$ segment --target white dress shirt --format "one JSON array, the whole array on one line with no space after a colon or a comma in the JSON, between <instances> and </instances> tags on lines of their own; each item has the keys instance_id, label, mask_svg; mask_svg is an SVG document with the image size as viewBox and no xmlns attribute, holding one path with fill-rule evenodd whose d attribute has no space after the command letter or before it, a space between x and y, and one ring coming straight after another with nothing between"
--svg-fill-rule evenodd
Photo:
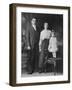
<instances>
[{"instance_id":1,"label":"white dress shirt","mask_svg":"<svg viewBox=\"0 0 72 90\"><path fill-rule=\"evenodd\" d=\"M32 26L36 32L36 25L33 24Z\"/></svg>"}]
</instances>

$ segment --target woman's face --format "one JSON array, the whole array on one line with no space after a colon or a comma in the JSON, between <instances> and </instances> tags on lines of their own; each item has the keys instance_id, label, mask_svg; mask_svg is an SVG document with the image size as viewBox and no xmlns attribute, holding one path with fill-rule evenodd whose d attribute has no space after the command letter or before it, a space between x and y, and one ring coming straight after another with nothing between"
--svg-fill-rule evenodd
<instances>
[{"instance_id":1,"label":"woman's face","mask_svg":"<svg viewBox=\"0 0 72 90\"><path fill-rule=\"evenodd\" d=\"M53 31L52 33L52 37L54 37L55 36Z\"/></svg>"},{"instance_id":2,"label":"woman's face","mask_svg":"<svg viewBox=\"0 0 72 90\"><path fill-rule=\"evenodd\" d=\"M44 23L44 28L47 29L48 27L48 23Z\"/></svg>"}]
</instances>

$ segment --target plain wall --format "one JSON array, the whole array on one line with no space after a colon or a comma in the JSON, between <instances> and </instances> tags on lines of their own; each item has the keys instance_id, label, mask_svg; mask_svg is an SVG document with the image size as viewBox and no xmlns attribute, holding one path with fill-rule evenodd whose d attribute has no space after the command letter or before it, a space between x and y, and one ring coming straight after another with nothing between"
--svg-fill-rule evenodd
<instances>
[{"instance_id":1,"label":"plain wall","mask_svg":"<svg viewBox=\"0 0 72 90\"><path fill-rule=\"evenodd\" d=\"M72 90L72 76L71 79L71 83L63 84L57 84L49 85L33 86L27 86L23 87L25 86L19 87L13 87L9 86L9 4L12 3L25 3L29 4L27 3L31 4L29 3L34 4L43 4L50 5L65 6L70 6L71 8L71 12L72 10L72 0L0 0L0 90ZM70 63L71 65L71 77L72 75L72 62ZM70 33L70 34L72 34L72 32L71 30ZM71 18L72 16L72 11L71 13ZM72 17L71 19L71 24L72 22ZM72 50L72 48L69 49ZM71 28L72 29L72 25ZM71 36L72 39L72 35ZM72 42L71 43L72 45Z\"/></svg>"}]
</instances>

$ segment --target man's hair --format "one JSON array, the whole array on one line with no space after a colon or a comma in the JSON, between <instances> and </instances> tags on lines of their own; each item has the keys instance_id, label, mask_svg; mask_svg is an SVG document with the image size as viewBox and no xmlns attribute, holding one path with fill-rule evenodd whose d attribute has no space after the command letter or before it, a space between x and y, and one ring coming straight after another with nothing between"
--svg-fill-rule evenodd
<instances>
[{"instance_id":1,"label":"man's hair","mask_svg":"<svg viewBox=\"0 0 72 90\"><path fill-rule=\"evenodd\" d=\"M36 18L32 18L31 20L35 19L36 21Z\"/></svg>"}]
</instances>

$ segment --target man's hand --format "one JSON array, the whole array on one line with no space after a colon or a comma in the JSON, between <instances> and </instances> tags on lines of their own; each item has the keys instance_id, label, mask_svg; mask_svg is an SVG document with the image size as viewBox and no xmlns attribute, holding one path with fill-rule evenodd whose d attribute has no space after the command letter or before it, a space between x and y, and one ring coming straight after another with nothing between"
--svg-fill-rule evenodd
<instances>
[{"instance_id":1,"label":"man's hand","mask_svg":"<svg viewBox=\"0 0 72 90\"><path fill-rule=\"evenodd\" d=\"M31 49L29 45L27 48L29 51Z\"/></svg>"}]
</instances>

